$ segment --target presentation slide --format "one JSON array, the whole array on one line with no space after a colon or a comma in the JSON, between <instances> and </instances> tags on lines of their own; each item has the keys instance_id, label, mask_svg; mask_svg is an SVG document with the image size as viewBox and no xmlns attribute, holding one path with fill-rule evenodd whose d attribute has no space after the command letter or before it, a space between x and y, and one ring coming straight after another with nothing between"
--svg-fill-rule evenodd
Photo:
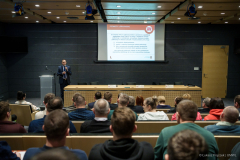
<instances>
[{"instance_id":1,"label":"presentation slide","mask_svg":"<svg viewBox=\"0 0 240 160\"><path fill-rule=\"evenodd\" d=\"M107 60L110 61L114 61L118 60L125 61L155 61L155 25L138 25L130 24L132 25L123 24L117 25L119 24L107 24Z\"/></svg>"}]
</instances>

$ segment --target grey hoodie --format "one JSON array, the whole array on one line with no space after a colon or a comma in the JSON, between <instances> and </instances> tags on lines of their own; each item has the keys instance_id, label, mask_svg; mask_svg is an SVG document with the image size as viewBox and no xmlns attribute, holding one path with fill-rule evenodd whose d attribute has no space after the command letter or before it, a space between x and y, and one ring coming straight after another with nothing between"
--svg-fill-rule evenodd
<instances>
[{"instance_id":1,"label":"grey hoodie","mask_svg":"<svg viewBox=\"0 0 240 160\"><path fill-rule=\"evenodd\" d=\"M168 116L162 111L157 111L159 112L145 112L144 114L140 114L138 117L138 120L169 120Z\"/></svg>"}]
</instances>

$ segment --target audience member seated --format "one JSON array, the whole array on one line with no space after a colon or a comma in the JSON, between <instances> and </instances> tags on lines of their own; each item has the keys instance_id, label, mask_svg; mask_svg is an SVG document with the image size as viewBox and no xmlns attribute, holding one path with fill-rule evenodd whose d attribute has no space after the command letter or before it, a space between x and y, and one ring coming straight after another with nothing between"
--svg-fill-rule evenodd
<instances>
[{"instance_id":1,"label":"audience member seated","mask_svg":"<svg viewBox=\"0 0 240 160\"><path fill-rule=\"evenodd\" d=\"M191 100L191 95L189 94L183 94L182 98L184 99Z\"/></svg>"},{"instance_id":2,"label":"audience member seated","mask_svg":"<svg viewBox=\"0 0 240 160\"><path fill-rule=\"evenodd\" d=\"M111 123L111 121L109 121L107 117L110 111L109 104L105 99L100 99L96 101L94 105L93 112L95 115L95 116L94 120L90 121L86 121L81 125L80 132L83 133L110 133L110 131L109 127Z\"/></svg>"},{"instance_id":3,"label":"audience member seated","mask_svg":"<svg viewBox=\"0 0 240 160\"><path fill-rule=\"evenodd\" d=\"M168 112L169 113L176 113L176 109L179 102L183 100L183 98L179 96L175 98L174 101L175 104L174 105L175 107L170 109Z\"/></svg>"},{"instance_id":4,"label":"audience member seated","mask_svg":"<svg viewBox=\"0 0 240 160\"><path fill-rule=\"evenodd\" d=\"M214 134L217 133L240 133L240 126L234 124L238 121L239 115L239 111L233 106L229 106L225 108L220 116L220 118L221 122L219 122L215 125L210 125L203 127Z\"/></svg>"},{"instance_id":5,"label":"audience member seated","mask_svg":"<svg viewBox=\"0 0 240 160\"><path fill-rule=\"evenodd\" d=\"M238 110L240 114L240 95L237 95L234 99L234 105ZM240 120L240 116L239 114L239 118Z\"/></svg>"},{"instance_id":6,"label":"audience member seated","mask_svg":"<svg viewBox=\"0 0 240 160\"><path fill-rule=\"evenodd\" d=\"M119 93L117 102L118 104L118 108L127 107L129 103L129 96L128 95L123 93ZM114 111L115 110L110 110L110 112L108 116L108 120L111 120L111 117ZM134 112L136 117L136 121L138 117L139 116L135 113L137 112Z\"/></svg>"},{"instance_id":7,"label":"audience member seated","mask_svg":"<svg viewBox=\"0 0 240 160\"><path fill-rule=\"evenodd\" d=\"M62 108L65 110L63 111L67 111L65 112L69 113L76 110L77 109L75 105L74 106L74 102L76 102L77 97L81 95L80 93L76 93L74 94L72 99L73 103L71 106Z\"/></svg>"},{"instance_id":8,"label":"audience member seated","mask_svg":"<svg viewBox=\"0 0 240 160\"><path fill-rule=\"evenodd\" d=\"M207 120L220 120L220 116L223 111L224 107L224 104L221 98L217 97L215 98L211 98L210 103L210 107L209 105L210 110L208 115L204 117L205 122Z\"/></svg>"},{"instance_id":9,"label":"audience member seated","mask_svg":"<svg viewBox=\"0 0 240 160\"><path fill-rule=\"evenodd\" d=\"M136 99L136 106L143 106L143 104L144 98L141 96L137 96Z\"/></svg>"},{"instance_id":10,"label":"audience member seated","mask_svg":"<svg viewBox=\"0 0 240 160\"><path fill-rule=\"evenodd\" d=\"M21 154L17 152L15 153L12 152L11 148L6 141L0 141L0 159L3 160L21 160Z\"/></svg>"},{"instance_id":11,"label":"audience member seated","mask_svg":"<svg viewBox=\"0 0 240 160\"><path fill-rule=\"evenodd\" d=\"M165 103L166 100L164 96L158 96L157 100L158 98L158 102L157 109L169 109L173 107L170 106L165 104Z\"/></svg>"},{"instance_id":12,"label":"audience member seated","mask_svg":"<svg viewBox=\"0 0 240 160\"><path fill-rule=\"evenodd\" d=\"M82 95L78 95L75 100L74 105L75 105L77 109L76 110L69 113L68 115L71 121L72 120L93 120L95 116L94 113L90 110L86 109L86 103L85 99Z\"/></svg>"},{"instance_id":13,"label":"audience member seated","mask_svg":"<svg viewBox=\"0 0 240 160\"><path fill-rule=\"evenodd\" d=\"M240 156L240 142L236 144L233 148L231 152L231 155L235 155L233 156L232 156L228 159L231 160L239 160Z\"/></svg>"},{"instance_id":14,"label":"audience member seated","mask_svg":"<svg viewBox=\"0 0 240 160\"><path fill-rule=\"evenodd\" d=\"M48 150L40 153L31 158L30 160L82 160L80 159L79 159L77 155L70 150L68 150L60 148L53 148L55 149Z\"/></svg>"},{"instance_id":15,"label":"audience member seated","mask_svg":"<svg viewBox=\"0 0 240 160\"><path fill-rule=\"evenodd\" d=\"M168 116L162 111L158 111L157 113L156 108L157 97L149 97L145 99L143 103L143 108L145 113L138 116L138 120L169 120Z\"/></svg>"},{"instance_id":16,"label":"audience member seated","mask_svg":"<svg viewBox=\"0 0 240 160\"><path fill-rule=\"evenodd\" d=\"M43 118L35 120L34 120L31 122L30 122L28 130L29 133L42 133L44 132L42 128L42 127L44 123L45 118L47 117L49 113L57 109L61 109L62 111L63 106L63 102L61 98L60 97L56 97L52 99L51 99L48 103L46 107L47 109L46 114ZM69 120L70 126L70 133L77 133L76 129L72 122L70 121Z\"/></svg>"},{"instance_id":17,"label":"audience member seated","mask_svg":"<svg viewBox=\"0 0 240 160\"><path fill-rule=\"evenodd\" d=\"M31 103L26 101L25 102L26 97L26 93L21 92L23 91L18 91L17 96L17 102L16 100L15 104L22 104L31 105L32 111L32 112L40 109Z\"/></svg>"},{"instance_id":18,"label":"audience member seated","mask_svg":"<svg viewBox=\"0 0 240 160\"><path fill-rule=\"evenodd\" d=\"M43 103L45 106L45 110L37 112L35 115L35 119L38 119L43 118L46 114L46 107L49 101L55 97L55 94L51 93L49 93L45 95Z\"/></svg>"},{"instance_id":19,"label":"audience member seated","mask_svg":"<svg viewBox=\"0 0 240 160\"><path fill-rule=\"evenodd\" d=\"M210 107L210 102L211 98L208 97L204 99L202 103L202 108L204 109L199 109L199 112L202 113L209 113L210 110L209 105Z\"/></svg>"},{"instance_id":20,"label":"audience member seated","mask_svg":"<svg viewBox=\"0 0 240 160\"><path fill-rule=\"evenodd\" d=\"M134 106L135 104L135 98L133 96L129 96L129 103L127 107L128 107L134 111L134 112L139 113L144 113L143 107L141 106Z\"/></svg>"},{"instance_id":21,"label":"audience member seated","mask_svg":"<svg viewBox=\"0 0 240 160\"><path fill-rule=\"evenodd\" d=\"M47 115L44 121L44 125L42 127L46 135L46 143L43 147L39 148L28 148L24 156L23 160L28 160L34 156L44 151L46 151L55 148L61 148L66 150L70 150L70 151L77 155L78 158L82 160L86 160L88 159L86 154L84 151L76 149L71 150L66 145L65 147L66 141L66 136L69 136L69 119L66 113L61 109L56 109ZM50 153L49 157L51 155Z\"/></svg>"},{"instance_id":22,"label":"audience member seated","mask_svg":"<svg viewBox=\"0 0 240 160\"><path fill-rule=\"evenodd\" d=\"M1 101L0 104L0 133L26 133L26 131L23 126L17 123L10 121L9 120L9 119L11 115L11 111L9 107L9 103L7 102Z\"/></svg>"},{"instance_id":23,"label":"audience member seated","mask_svg":"<svg viewBox=\"0 0 240 160\"><path fill-rule=\"evenodd\" d=\"M202 156L208 154L208 146L205 140L201 135L194 131L190 130L184 130L177 133L171 137L168 143L167 150L167 154L165 154L165 160L208 160L208 156Z\"/></svg>"},{"instance_id":24,"label":"audience member seated","mask_svg":"<svg viewBox=\"0 0 240 160\"><path fill-rule=\"evenodd\" d=\"M211 155L216 154L218 154L219 151L218 146L215 139L213 134L210 132L194 123L195 119L196 120L198 109L197 105L192 101L188 100L184 100L179 103L177 107L177 119L178 125L164 128L160 133L159 137L156 143L155 150L155 160L160 160L164 159L165 155L166 153L167 155L167 148L169 139L176 133L183 130L189 129L195 131L201 135L202 136L203 136L208 145L209 151L208 153ZM208 156L209 160L216 160L216 157L209 157Z\"/></svg>"},{"instance_id":25,"label":"audience member seated","mask_svg":"<svg viewBox=\"0 0 240 160\"><path fill-rule=\"evenodd\" d=\"M108 101L110 106L110 110L115 110L113 109L117 108L118 105L116 104L111 104L112 98L112 93L110 92L105 92L104 95L104 99Z\"/></svg>"},{"instance_id":26,"label":"audience member seated","mask_svg":"<svg viewBox=\"0 0 240 160\"><path fill-rule=\"evenodd\" d=\"M100 93L99 91L95 93L94 99L95 101L93 102L89 103L88 106L91 110L92 109L94 105L94 104L96 100L103 98L102 97L101 91Z\"/></svg>"},{"instance_id":27,"label":"audience member seated","mask_svg":"<svg viewBox=\"0 0 240 160\"><path fill-rule=\"evenodd\" d=\"M111 121L110 130L112 132L113 136L113 140L109 140L102 144L98 144L93 147L90 152L89 156L89 160L119 160L124 159L139 160L153 160L154 158L154 152L152 147L150 143L144 142L139 142L133 139L132 138L132 134L137 130L137 126L135 124L135 120L136 118L134 113L130 108L126 107L122 107L122 108L119 107L114 110Z\"/></svg>"}]
</instances>

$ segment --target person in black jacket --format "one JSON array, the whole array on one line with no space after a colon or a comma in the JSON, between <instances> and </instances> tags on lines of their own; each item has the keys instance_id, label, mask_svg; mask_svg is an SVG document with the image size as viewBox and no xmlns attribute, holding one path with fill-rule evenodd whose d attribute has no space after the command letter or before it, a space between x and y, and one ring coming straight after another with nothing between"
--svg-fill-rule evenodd
<instances>
[{"instance_id":1,"label":"person in black jacket","mask_svg":"<svg viewBox=\"0 0 240 160\"><path fill-rule=\"evenodd\" d=\"M136 118L134 113L130 108L126 107L119 107L114 110L111 120L110 131L112 132L113 136L113 140L109 140L102 144L98 144L93 147L90 152L89 156L89 160L112 160L116 159L121 160L129 159L134 160L154 160L154 151L152 145L147 142L139 142L133 139L132 138L132 134L137 130L137 126L135 124L135 120Z\"/></svg>"},{"instance_id":2,"label":"person in black jacket","mask_svg":"<svg viewBox=\"0 0 240 160\"><path fill-rule=\"evenodd\" d=\"M176 108L178 103L183 100L183 98L179 96L177 97L176 97L174 101L175 103L175 107L170 109L168 112L169 113L176 113Z\"/></svg>"},{"instance_id":3,"label":"person in black jacket","mask_svg":"<svg viewBox=\"0 0 240 160\"><path fill-rule=\"evenodd\" d=\"M144 113L143 107L141 106L134 106L135 102L135 98L133 96L129 96L129 103L127 107L128 107L134 111L134 112L139 113Z\"/></svg>"},{"instance_id":4,"label":"person in black jacket","mask_svg":"<svg viewBox=\"0 0 240 160\"><path fill-rule=\"evenodd\" d=\"M92 110L95 115L95 117L94 119L89 121L85 121L81 126L80 131L80 133L110 133L110 131L109 127L111 123L112 122L107 119L109 118L107 118L110 111L109 104L105 99L98 99L94 104L93 110Z\"/></svg>"},{"instance_id":5,"label":"person in black jacket","mask_svg":"<svg viewBox=\"0 0 240 160\"><path fill-rule=\"evenodd\" d=\"M210 107L210 102L211 98L208 97L204 99L202 103L202 109L199 108L198 112L199 111L201 113L209 113L210 110L209 105Z\"/></svg>"}]
</instances>

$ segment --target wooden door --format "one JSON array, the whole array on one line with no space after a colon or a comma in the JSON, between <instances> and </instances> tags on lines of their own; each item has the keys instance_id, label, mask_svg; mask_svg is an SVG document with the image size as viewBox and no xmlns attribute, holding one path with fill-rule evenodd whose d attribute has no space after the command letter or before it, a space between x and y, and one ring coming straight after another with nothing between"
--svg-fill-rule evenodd
<instances>
[{"instance_id":1,"label":"wooden door","mask_svg":"<svg viewBox=\"0 0 240 160\"><path fill-rule=\"evenodd\" d=\"M227 45L204 45L203 48L203 55L202 76L202 98L210 97L211 98L216 97L225 98L227 91L227 82L228 64L228 60L229 46Z\"/></svg>"}]
</instances>

